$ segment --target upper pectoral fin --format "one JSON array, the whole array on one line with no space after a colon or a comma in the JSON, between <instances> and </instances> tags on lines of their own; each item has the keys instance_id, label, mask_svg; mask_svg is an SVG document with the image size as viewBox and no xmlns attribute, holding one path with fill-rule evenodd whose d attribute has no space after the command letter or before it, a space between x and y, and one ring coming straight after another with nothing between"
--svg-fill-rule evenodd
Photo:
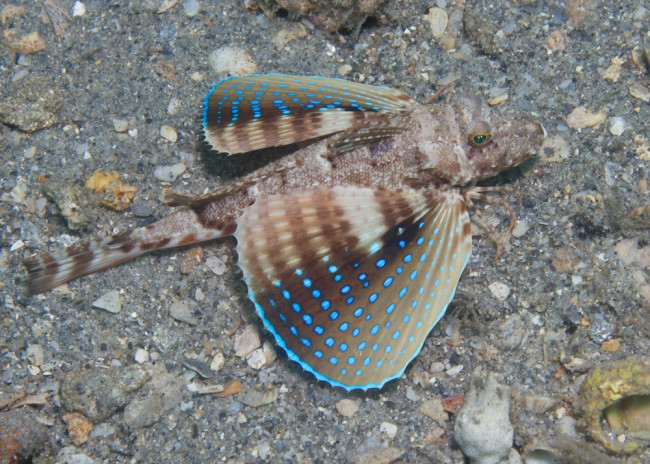
<instances>
[{"instance_id":1,"label":"upper pectoral fin","mask_svg":"<svg viewBox=\"0 0 650 464\"><path fill-rule=\"evenodd\" d=\"M286 145L344 131L373 127L375 120L384 121L387 115L392 115L411 109L416 103L402 92L393 89L360 84L332 78L306 77L270 74L228 78L216 84L205 99L203 120L205 140L215 150L232 154L247 152L265 148Z\"/></svg>"}]
</instances>

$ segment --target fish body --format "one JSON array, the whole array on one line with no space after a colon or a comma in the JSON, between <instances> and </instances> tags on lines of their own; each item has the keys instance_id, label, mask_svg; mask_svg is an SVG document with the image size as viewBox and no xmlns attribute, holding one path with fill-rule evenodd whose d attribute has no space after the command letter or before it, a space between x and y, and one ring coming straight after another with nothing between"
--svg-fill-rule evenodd
<instances>
[{"instance_id":1,"label":"fish body","mask_svg":"<svg viewBox=\"0 0 650 464\"><path fill-rule=\"evenodd\" d=\"M530 116L501 114L474 98L462 98L451 104L418 104L399 91L330 79L279 75L234 77L217 83L206 97L204 109L205 140L213 149L233 154L320 138L315 142L209 193L195 196L166 191L165 201L178 209L154 224L102 239L80 243L61 251L37 255L24 261L30 277L29 293L39 293L78 277L120 264L146 252L235 235L240 265L257 313L288 356L319 379L348 390L378 388L400 375L420 350L427 335L445 311L471 253L471 230L468 213L469 193L476 182L523 162L542 145L543 128Z\"/></svg>"}]
</instances>

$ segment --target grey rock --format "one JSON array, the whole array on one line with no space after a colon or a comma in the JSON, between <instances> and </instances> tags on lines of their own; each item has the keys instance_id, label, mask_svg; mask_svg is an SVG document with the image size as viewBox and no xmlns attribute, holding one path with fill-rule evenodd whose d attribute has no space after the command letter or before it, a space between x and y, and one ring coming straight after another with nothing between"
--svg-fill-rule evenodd
<instances>
[{"instance_id":1,"label":"grey rock","mask_svg":"<svg viewBox=\"0 0 650 464\"><path fill-rule=\"evenodd\" d=\"M491 373L484 374L478 369L473 374L469 390L465 398L465 402L458 414L454 431L454 438L464 453L473 463L484 464L496 463L508 455L513 443L514 430L509 418L510 402L510 388L499 384Z\"/></svg>"},{"instance_id":2,"label":"grey rock","mask_svg":"<svg viewBox=\"0 0 650 464\"><path fill-rule=\"evenodd\" d=\"M131 210L136 217L140 217L142 218L151 216L155 211L157 207L157 204L151 201L146 200L144 201L138 201L133 203Z\"/></svg>"},{"instance_id":3,"label":"grey rock","mask_svg":"<svg viewBox=\"0 0 650 464\"><path fill-rule=\"evenodd\" d=\"M193 17L199 14L201 8L200 7L200 3L196 0L186 0L183 4L183 6L185 13L188 17Z\"/></svg>"},{"instance_id":4,"label":"grey rock","mask_svg":"<svg viewBox=\"0 0 650 464\"><path fill-rule=\"evenodd\" d=\"M273 388L270 390L250 390L241 395L240 400L244 405L255 408L259 407L275 402L279 396L279 392L277 388Z\"/></svg>"},{"instance_id":5,"label":"grey rock","mask_svg":"<svg viewBox=\"0 0 650 464\"><path fill-rule=\"evenodd\" d=\"M243 408L243 404L238 401L234 401L228 406L227 411L230 414L236 414L240 412Z\"/></svg>"},{"instance_id":6,"label":"grey rock","mask_svg":"<svg viewBox=\"0 0 650 464\"><path fill-rule=\"evenodd\" d=\"M31 461L31 457L42 451L47 444L48 432L46 426L41 423L37 414L28 408L21 408L7 411L0 413L0 462L24 462ZM11 458L6 454L9 448L13 451ZM3 460L6 456L7 461Z\"/></svg>"},{"instance_id":7,"label":"grey rock","mask_svg":"<svg viewBox=\"0 0 650 464\"><path fill-rule=\"evenodd\" d=\"M92 464L96 462L78 449L73 446L68 446L61 449L57 455L56 463L75 464Z\"/></svg>"},{"instance_id":8,"label":"grey rock","mask_svg":"<svg viewBox=\"0 0 650 464\"><path fill-rule=\"evenodd\" d=\"M96 308L101 309L114 314L118 314L121 310L121 304L120 293L117 289L106 293L92 303L92 306Z\"/></svg>"},{"instance_id":9,"label":"grey rock","mask_svg":"<svg viewBox=\"0 0 650 464\"><path fill-rule=\"evenodd\" d=\"M172 304L169 309L171 317L177 321L184 322L191 325L195 325L198 323L198 319L195 317L193 309L189 303L181 301L177 301Z\"/></svg>"},{"instance_id":10,"label":"grey rock","mask_svg":"<svg viewBox=\"0 0 650 464\"><path fill-rule=\"evenodd\" d=\"M185 164L181 163L177 163L172 165L165 165L157 166L154 170L154 177L158 180L166 182L171 182L175 181L177 177L185 172L186 168Z\"/></svg>"},{"instance_id":11,"label":"grey rock","mask_svg":"<svg viewBox=\"0 0 650 464\"><path fill-rule=\"evenodd\" d=\"M65 379L61 388L61 398L64 409L70 412L79 412L85 415L90 421L95 422L103 420L110 416L117 410L125 406L128 402L130 393L141 388L152 376L146 371L136 367L123 369L115 368L104 370L83 370L71 372Z\"/></svg>"},{"instance_id":12,"label":"grey rock","mask_svg":"<svg viewBox=\"0 0 650 464\"><path fill-rule=\"evenodd\" d=\"M428 400L424 401L420 407L420 411L425 415L429 417L440 424L442 424L448 419L448 415L443 406L441 399L437 398L433 398Z\"/></svg>"},{"instance_id":13,"label":"grey rock","mask_svg":"<svg viewBox=\"0 0 650 464\"><path fill-rule=\"evenodd\" d=\"M163 370L158 370L142 391L141 396L127 405L124 412L124 420L126 424L130 429L135 430L147 427L157 422L164 416L174 411L180 412L180 405L183 401L182 394L183 386L181 381Z\"/></svg>"},{"instance_id":14,"label":"grey rock","mask_svg":"<svg viewBox=\"0 0 650 464\"><path fill-rule=\"evenodd\" d=\"M207 379L212 378L214 373L211 369L209 364L205 362L196 359L184 358L182 362L184 366L199 374L202 378Z\"/></svg>"},{"instance_id":15,"label":"grey rock","mask_svg":"<svg viewBox=\"0 0 650 464\"><path fill-rule=\"evenodd\" d=\"M101 423L94 426L89 435L90 440L97 439L106 438L111 436L115 434L116 430L112 424L108 423Z\"/></svg>"},{"instance_id":16,"label":"grey rock","mask_svg":"<svg viewBox=\"0 0 650 464\"><path fill-rule=\"evenodd\" d=\"M211 271L216 275L221 275L225 272L226 268L225 264L221 259L217 257L211 256L206 259L206 264Z\"/></svg>"}]
</instances>

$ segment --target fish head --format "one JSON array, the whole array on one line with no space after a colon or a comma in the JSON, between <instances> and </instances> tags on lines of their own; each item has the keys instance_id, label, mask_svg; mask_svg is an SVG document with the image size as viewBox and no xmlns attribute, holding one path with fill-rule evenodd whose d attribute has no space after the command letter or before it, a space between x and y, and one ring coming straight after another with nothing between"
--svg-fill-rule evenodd
<instances>
[{"instance_id":1,"label":"fish head","mask_svg":"<svg viewBox=\"0 0 650 464\"><path fill-rule=\"evenodd\" d=\"M430 111L420 123L421 131L418 137L418 149L425 158L423 168L436 178L446 183L457 186L471 185L480 180L492 177L527 160L542 147L546 132L543 127L532 115L503 112L488 105L479 98L465 96L456 99L452 104L424 106Z\"/></svg>"}]
</instances>

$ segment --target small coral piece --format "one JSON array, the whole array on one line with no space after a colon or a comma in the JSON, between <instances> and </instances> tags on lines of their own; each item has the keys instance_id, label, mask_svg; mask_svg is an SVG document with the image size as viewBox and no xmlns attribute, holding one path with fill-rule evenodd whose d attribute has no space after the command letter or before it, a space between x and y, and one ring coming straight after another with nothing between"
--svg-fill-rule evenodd
<instances>
[{"instance_id":1,"label":"small coral piece","mask_svg":"<svg viewBox=\"0 0 650 464\"><path fill-rule=\"evenodd\" d=\"M124 210L128 208L137 191L137 187L125 184L118 173L114 171L109 172L101 171L95 171L86 181L86 188L98 193L103 192L113 195L113 199L109 201L104 200L100 201L100 205L119 211Z\"/></svg>"},{"instance_id":2,"label":"small coral piece","mask_svg":"<svg viewBox=\"0 0 650 464\"><path fill-rule=\"evenodd\" d=\"M636 358L628 358L614 362L609 365L594 368L583 383L578 398L578 406L582 412L581 425L587 429L592 438L600 443L611 452L626 454L632 454L642 446L647 446L650 433L648 421L639 420L635 418L644 417L649 409L650 399L650 363Z\"/></svg>"}]
</instances>

